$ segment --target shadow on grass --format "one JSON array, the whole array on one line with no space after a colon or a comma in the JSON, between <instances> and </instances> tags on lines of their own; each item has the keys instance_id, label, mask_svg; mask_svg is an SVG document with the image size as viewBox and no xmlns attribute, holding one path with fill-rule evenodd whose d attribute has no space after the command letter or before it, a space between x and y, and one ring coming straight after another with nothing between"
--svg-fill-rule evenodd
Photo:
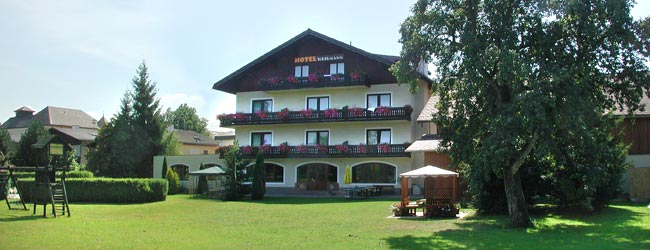
<instances>
[{"instance_id":1,"label":"shadow on grass","mask_svg":"<svg viewBox=\"0 0 650 250\"><path fill-rule=\"evenodd\" d=\"M252 200L249 195L243 199L235 202L246 202L264 204L281 204L285 205L289 204L314 204L337 203L349 203L380 202L398 202L392 198L382 198L380 197L356 200L352 200L339 197L265 197L260 200ZM204 195L195 195L191 196L188 196L188 199L195 200L212 200L216 202L231 202L229 201L224 201L220 199L210 198Z\"/></svg>"},{"instance_id":2,"label":"shadow on grass","mask_svg":"<svg viewBox=\"0 0 650 250\"><path fill-rule=\"evenodd\" d=\"M26 211L25 215L5 215L8 217L4 218L0 218L0 222L6 222L25 221L31 221L39 219L46 219L50 217L43 217L42 214L35 214L33 215L31 211ZM48 215L51 216L53 215Z\"/></svg>"},{"instance_id":3,"label":"shadow on grass","mask_svg":"<svg viewBox=\"0 0 650 250\"><path fill-rule=\"evenodd\" d=\"M536 227L531 229L518 229L507 226L510 219L506 216L475 216L455 222L457 229L443 229L437 232L435 226L440 224L432 224L432 235L408 235L385 238L386 243L393 249L560 249L650 249L650 226L646 225L642 226L638 222L649 214L632 211L633 204L630 208L610 207L601 212L588 215L575 213L542 215L535 220Z\"/></svg>"}]
</instances>

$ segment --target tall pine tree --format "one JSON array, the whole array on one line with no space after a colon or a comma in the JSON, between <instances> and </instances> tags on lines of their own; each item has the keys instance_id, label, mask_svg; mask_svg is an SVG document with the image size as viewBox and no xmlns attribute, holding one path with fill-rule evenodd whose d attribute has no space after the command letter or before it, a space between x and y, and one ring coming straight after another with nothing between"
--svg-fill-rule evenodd
<instances>
[{"instance_id":1,"label":"tall pine tree","mask_svg":"<svg viewBox=\"0 0 650 250\"><path fill-rule=\"evenodd\" d=\"M163 129L159 106L159 102L156 98L156 84L148 79L148 70L144 61L138 68L132 81L133 91L127 91L122 99L120 111L107 125L102 128L95 140L95 148L89 154L89 161L88 168L100 176L121 177L136 177L149 178L153 176L153 157L163 153L164 149L162 145Z\"/></svg>"},{"instance_id":2,"label":"tall pine tree","mask_svg":"<svg viewBox=\"0 0 650 250\"><path fill-rule=\"evenodd\" d=\"M132 142L138 155L135 158L137 166L136 172L139 177L148 178L152 177L153 157L162 153L163 149L162 144L163 131L162 124L162 119L159 106L159 101L156 97L156 83L149 80L148 69L144 61L137 70L136 75L132 80L133 91L132 98L133 102L132 125L133 131Z\"/></svg>"}]
</instances>

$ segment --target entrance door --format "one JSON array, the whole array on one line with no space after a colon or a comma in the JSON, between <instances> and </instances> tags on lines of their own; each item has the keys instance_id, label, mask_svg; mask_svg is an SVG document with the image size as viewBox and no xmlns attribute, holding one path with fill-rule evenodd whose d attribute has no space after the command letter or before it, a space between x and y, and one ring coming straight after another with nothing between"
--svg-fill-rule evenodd
<instances>
[{"instance_id":1,"label":"entrance door","mask_svg":"<svg viewBox=\"0 0 650 250\"><path fill-rule=\"evenodd\" d=\"M307 190L327 190L328 183L337 183L337 167L328 164L316 163L311 163L313 164L308 164L298 167L298 182L306 185Z\"/></svg>"}]
</instances>

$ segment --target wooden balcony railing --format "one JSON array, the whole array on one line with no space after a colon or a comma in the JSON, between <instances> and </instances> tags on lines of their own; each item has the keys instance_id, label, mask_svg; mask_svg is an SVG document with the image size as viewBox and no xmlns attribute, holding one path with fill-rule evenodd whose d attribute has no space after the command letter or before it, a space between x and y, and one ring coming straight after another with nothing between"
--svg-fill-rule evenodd
<instances>
[{"instance_id":1,"label":"wooden balcony railing","mask_svg":"<svg viewBox=\"0 0 650 250\"><path fill-rule=\"evenodd\" d=\"M406 120L410 122L413 109L409 104L403 107L379 107L372 111L360 108L351 108L345 107L341 109L315 110L291 111L284 109L279 112L271 112L241 113L219 115L218 118L222 127L226 127L242 125L276 124L289 123L304 123L327 122L364 121Z\"/></svg>"},{"instance_id":2,"label":"wooden balcony railing","mask_svg":"<svg viewBox=\"0 0 650 250\"><path fill-rule=\"evenodd\" d=\"M404 151L410 144L402 144L356 145L335 145L331 146L317 145L310 145L288 146L285 142L279 146L264 145L259 147L249 146L240 147L243 154L244 158L254 158L261 149L265 158L349 158L372 157L410 157L410 153ZM220 149L220 158L223 158L224 153L229 148L225 147Z\"/></svg>"},{"instance_id":3,"label":"wooden balcony railing","mask_svg":"<svg viewBox=\"0 0 650 250\"><path fill-rule=\"evenodd\" d=\"M356 75L340 75L324 76L320 75L318 76L312 75L308 77L300 78L289 77L285 78L273 77L259 80L259 89L267 91L310 88L338 87L347 86L356 86L360 85L369 86L369 81L367 75L358 74Z\"/></svg>"}]
</instances>

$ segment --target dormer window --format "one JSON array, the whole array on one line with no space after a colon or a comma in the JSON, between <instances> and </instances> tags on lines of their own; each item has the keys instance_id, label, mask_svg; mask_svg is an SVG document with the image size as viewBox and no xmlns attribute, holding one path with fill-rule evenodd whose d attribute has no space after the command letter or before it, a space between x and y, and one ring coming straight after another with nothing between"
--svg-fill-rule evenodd
<instances>
[{"instance_id":1,"label":"dormer window","mask_svg":"<svg viewBox=\"0 0 650 250\"><path fill-rule=\"evenodd\" d=\"M300 66L295 66L295 75L293 75L297 78L305 78L309 76L309 65L298 65Z\"/></svg>"},{"instance_id":2,"label":"dormer window","mask_svg":"<svg viewBox=\"0 0 650 250\"><path fill-rule=\"evenodd\" d=\"M346 73L344 71L344 63L333 63L331 64L330 65L330 75L342 74Z\"/></svg>"}]
</instances>

